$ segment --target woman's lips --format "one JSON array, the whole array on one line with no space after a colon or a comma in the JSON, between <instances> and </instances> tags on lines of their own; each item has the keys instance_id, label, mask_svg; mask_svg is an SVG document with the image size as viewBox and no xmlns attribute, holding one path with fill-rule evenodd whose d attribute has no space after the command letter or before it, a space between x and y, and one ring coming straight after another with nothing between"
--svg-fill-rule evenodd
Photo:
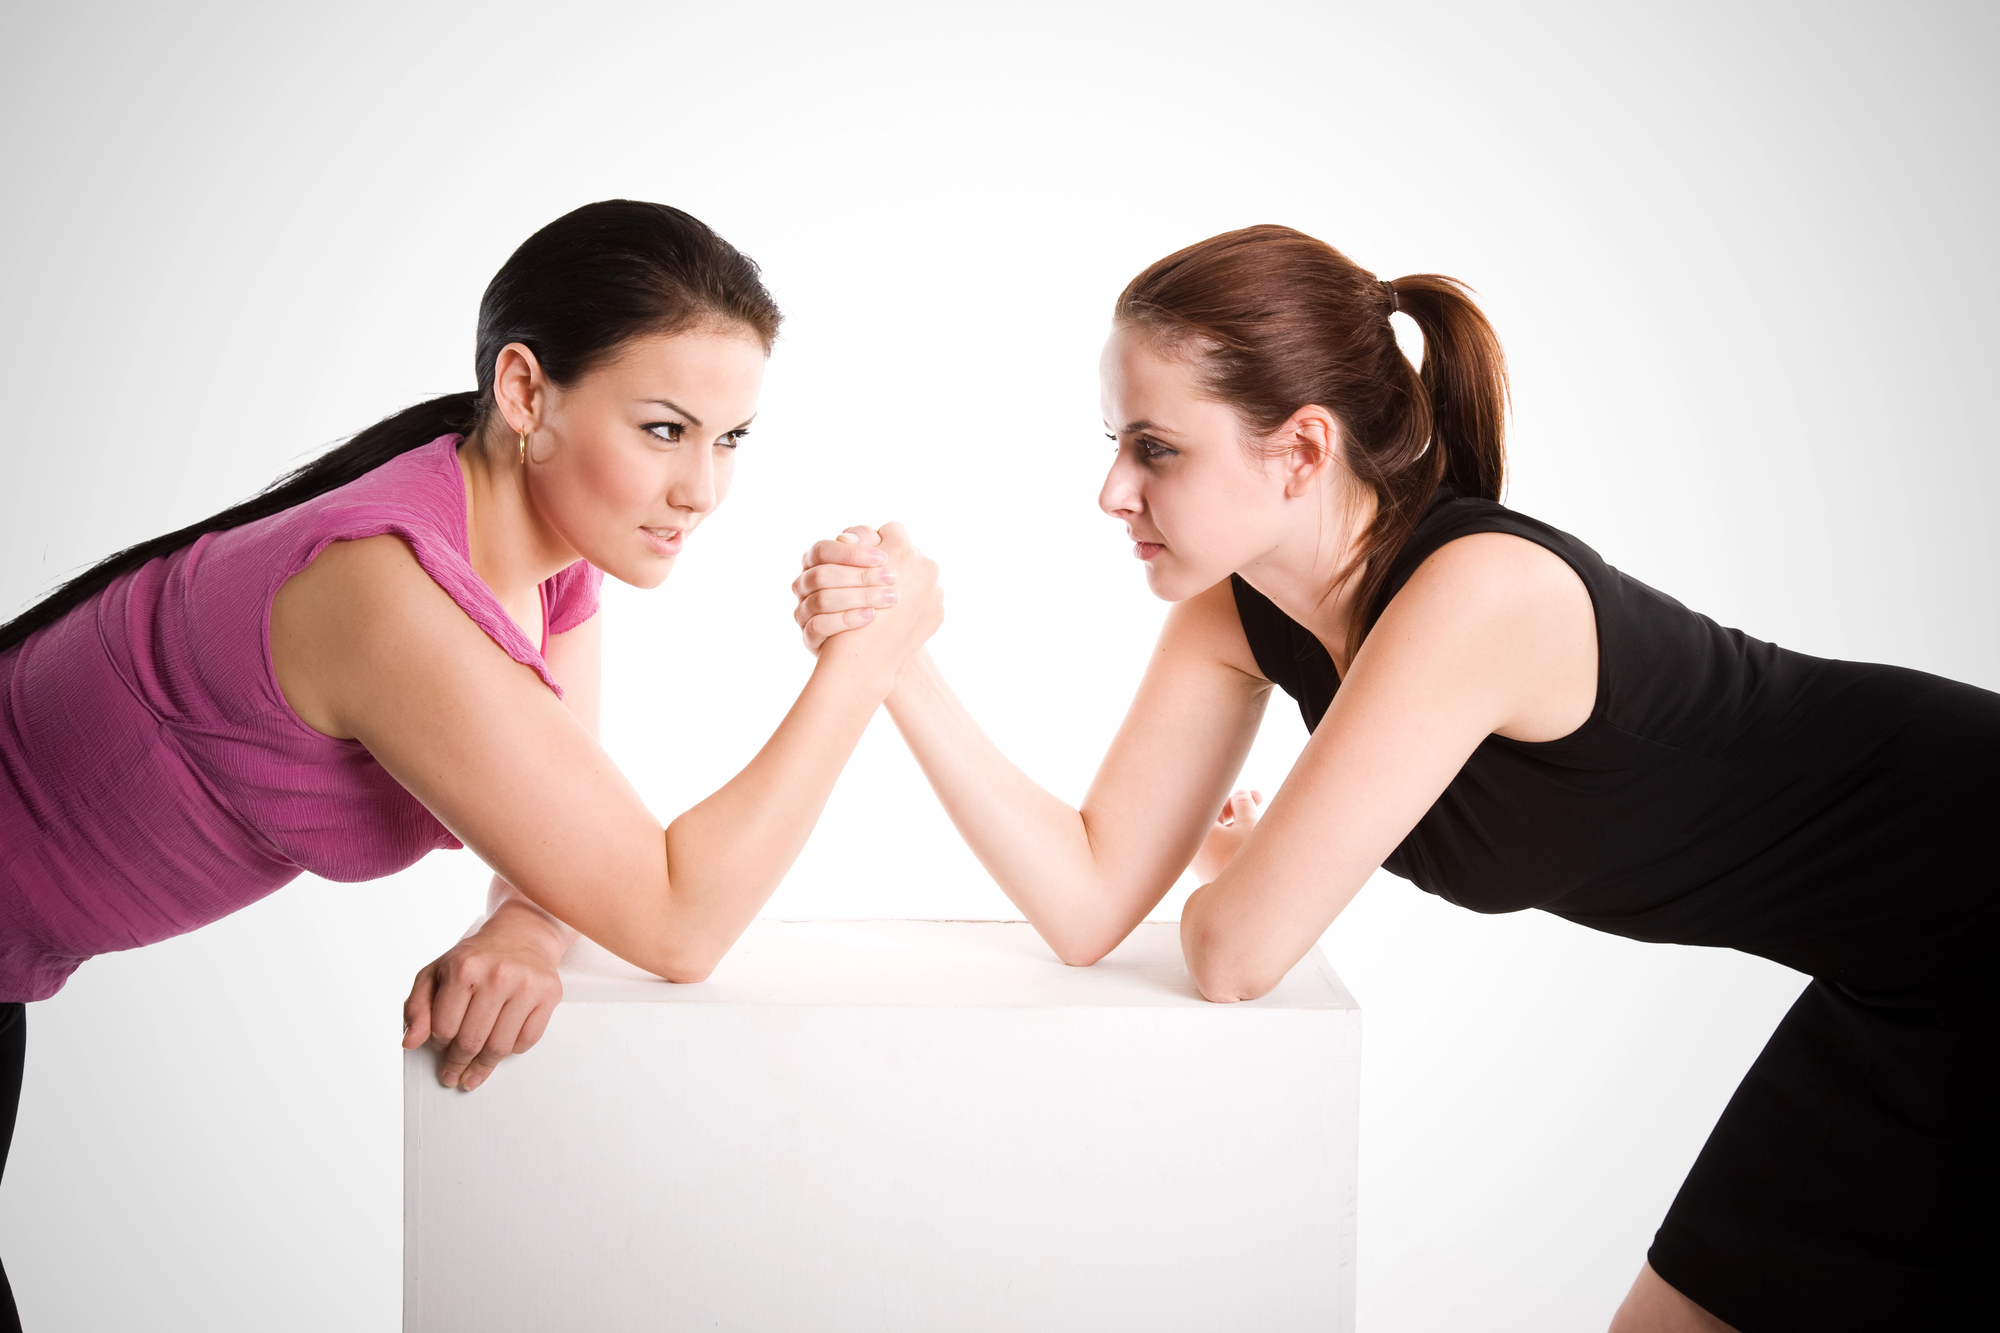
<instances>
[{"instance_id":1,"label":"woman's lips","mask_svg":"<svg viewBox=\"0 0 2000 1333\"><path fill-rule=\"evenodd\" d=\"M684 541L684 530L677 528L654 528L642 526L639 530L655 553L663 557L673 557L681 551Z\"/></svg>"},{"instance_id":2,"label":"woman's lips","mask_svg":"<svg viewBox=\"0 0 2000 1333\"><path fill-rule=\"evenodd\" d=\"M1136 541L1133 548L1135 557L1143 561L1149 561L1162 552L1164 548L1163 544L1141 541Z\"/></svg>"}]
</instances>

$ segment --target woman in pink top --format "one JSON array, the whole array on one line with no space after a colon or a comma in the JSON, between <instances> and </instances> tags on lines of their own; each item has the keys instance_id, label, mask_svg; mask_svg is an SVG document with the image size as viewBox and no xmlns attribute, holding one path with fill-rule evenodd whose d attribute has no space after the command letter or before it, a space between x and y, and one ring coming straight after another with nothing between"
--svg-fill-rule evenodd
<instances>
[{"instance_id":1,"label":"woman in pink top","mask_svg":"<svg viewBox=\"0 0 2000 1333\"><path fill-rule=\"evenodd\" d=\"M502 267L482 298L476 346L477 390L422 403L372 427L241 506L103 561L0 629L0 1165L20 1085L23 1002L50 997L84 958L181 934L255 901L304 871L347 882L391 874L436 848L470 846L496 873L485 923L419 974L406 1006L406 1046L438 1045L444 1084L475 1089L504 1055L533 1046L561 995L555 964L576 931L669 981L705 978L794 862L863 727L943 613L932 566L889 534L866 606L857 607L770 741L738 776L663 829L597 743L602 572L642 588L660 585L692 531L725 496L780 317L753 263L692 217L661 205L614 200L581 208L534 234Z\"/></svg>"}]
</instances>

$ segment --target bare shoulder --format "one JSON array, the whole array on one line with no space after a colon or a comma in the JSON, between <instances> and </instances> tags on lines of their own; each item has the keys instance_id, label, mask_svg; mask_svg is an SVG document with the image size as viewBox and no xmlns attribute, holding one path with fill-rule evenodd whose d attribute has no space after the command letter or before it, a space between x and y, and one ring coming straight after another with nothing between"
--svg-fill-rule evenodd
<instances>
[{"instance_id":1,"label":"bare shoulder","mask_svg":"<svg viewBox=\"0 0 2000 1333\"><path fill-rule=\"evenodd\" d=\"M1589 617L1592 606L1588 590L1569 564L1548 548L1509 533L1489 532L1464 536L1443 545L1421 564L1392 602L1418 603L1428 607L1450 607L1455 612L1480 618L1490 616L1511 620L1525 614L1546 613L1565 619L1579 611Z\"/></svg>"},{"instance_id":2,"label":"bare shoulder","mask_svg":"<svg viewBox=\"0 0 2000 1333\"><path fill-rule=\"evenodd\" d=\"M270 622L271 657L280 689L300 719L321 733L344 739L354 738L344 707L351 696L375 687L394 661L437 656L460 660L487 656L490 642L421 566L409 546L398 536L384 535L331 543L303 570L286 581L273 600Z\"/></svg>"},{"instance_id":3,"label":"bare shoulder","mask_svg":"<svg viewBox=\"0 0 2000 1333\"><path fill-rule=\"evenodd\" d=\"M1263 684L1269 684L1259 668L1245 634L1230 580L1225 580L1205 591L1175 605L1170 611L1158 645L1159 656L1185 656L1211 661Z\"/></svg>"},{"instance_id":4,"label":"bare shoulder","mask_svg":"<svg viewBox=\"0 0 2000 1333\"><path fill-rule=\"evenodd\" d=\"M1559 555L1527 539L1504 533L1479 533L1456 539L1430 554L1391 601L1355 660L1357 674L1365 665L1401 674L1443 672L1455 681L1438 683L1470 695L1484 695L1493 710L1494 732L1520 741L1549 741L1568 734L1590 717L1596 699L1598 652L1595 612L1590 593L1576 572Z\"/></svg>"},{"instance_id":5,"label":"bare shoulder","mask_svg":"<svg viewBox=\"0 0 2000 1333\"><path fill-rule=\"evenodd\" d=\"M274 644L280 634L332 648L344 643L359 647L387 633L399 633L434 616L442 605L457 606L424 570L405 541L391 533L361 539L333 542L280 588L271 610Z\"/></svg>"}]
</instances>

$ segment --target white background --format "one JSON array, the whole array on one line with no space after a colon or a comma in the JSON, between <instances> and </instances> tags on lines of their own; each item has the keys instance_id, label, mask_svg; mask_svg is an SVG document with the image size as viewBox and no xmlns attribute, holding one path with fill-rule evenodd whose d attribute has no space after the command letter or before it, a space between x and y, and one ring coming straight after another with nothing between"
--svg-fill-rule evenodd
<instances>
[{"instance_id":1,"label":"white background","mask_svg":"<svg viewBox=\"0 0 2000 1333\"><path fill-rule=\"evenodd\" d=\"M1144 263L1219 229L1277 220L1326 238L1382 276L1438 270L1474 284L1510 350L1516 395L1511 504L1578 534L1626 570L1727 623L1807 652L1897 662L2000 688L1993 426L1996 18L1977 4L1349 4L677 5L9 6L0 14L1 614L107 551L219 510L322 446L419 397L468 387L475 303L491 272L531 230L584 201L626 195L685 206L759 260L789 318L733 495L658 593L609 593L607 745L663 818L717 785L755 749L806 674L784 591L806 540L852 522L902 518L945 566L952 611L935 653L994 736L1054 791L1079 797L1124 707L1162 613L1093 497L1106 462L1093 372L1112 297ZM411 972L455 938L484 892L476 863L441 853L393 881L298 884L199 934L85 965L61 996L30 1008L27 1085L0 1205L0 1245L30 1329L393 1329L399 1314L399 1006ZM1364 1330L1597 1329L1606 1321L1707 1128L1802 979L1757 959L1604 938L1537 913L1481 919L1381 876L1323 941L1367 1012L1359 1282ZM943 818L887 724L867 737L773 915L1010 916ZM1304 731L1279 700L1245 779L1278 784Z\"/></svg>"}]
</instances>

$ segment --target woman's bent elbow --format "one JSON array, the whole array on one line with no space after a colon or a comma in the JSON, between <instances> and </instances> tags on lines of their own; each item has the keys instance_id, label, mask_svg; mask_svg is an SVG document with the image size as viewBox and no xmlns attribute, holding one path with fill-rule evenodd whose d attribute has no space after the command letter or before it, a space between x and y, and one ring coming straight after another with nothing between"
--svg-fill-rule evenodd
<instances>
[{"instance_id":1,"label":"woman's bent elbow","mask_svg":"<svg viewBox=\"0 0 2000 1333\"><path fill-rule=\"evenodd\" d=\"M1233 1003L1259 999L1275 987L1276 981L1211 965L1206 967L1191 967L1191 973L1197 989L1206 1000L1216 1003Z\"/></svg>"},{"instance_id":2,"label":"woman's bent elbow","mask_svg":"<svg viewBox=\"0 0 2000 1333\"><path fill-rule=\"evenodd\" d=\"M719 964L726 950L710 952L682 948L652 958L640 965L664 980L676 984L697 984L707 980Z\"/></svg>"},{"instance_id":3,"label":"woman's bent elbow","mask_svg":"<svg viewBox=\"0 0 2000 1333\"><path fill-rule=\"evenodd\" d=\"M1060 961L1070 967L1089 967L1099 961L1114 948L1119 941L1115 939L1093 937L1087 934L1059 935L1045 939Z\"/></svg>"},{"instance_id":4,"label":"woman's bent elbow","mask_svg":"<svg viewBox=\"0 0 2000 1333\"><path fill-rule=\"evenodd\" d=\"M1243 958L1227 939L1217 940L1215 929L1197 899L1204 890L1191 897L1183 914L1182 929L1183 954L1192 980L1203 998L1215 1003L1231 1003L1260 998L1276 986L1283 974L1269 975L1252 960Z\"/></svg>"}]
</instances>

